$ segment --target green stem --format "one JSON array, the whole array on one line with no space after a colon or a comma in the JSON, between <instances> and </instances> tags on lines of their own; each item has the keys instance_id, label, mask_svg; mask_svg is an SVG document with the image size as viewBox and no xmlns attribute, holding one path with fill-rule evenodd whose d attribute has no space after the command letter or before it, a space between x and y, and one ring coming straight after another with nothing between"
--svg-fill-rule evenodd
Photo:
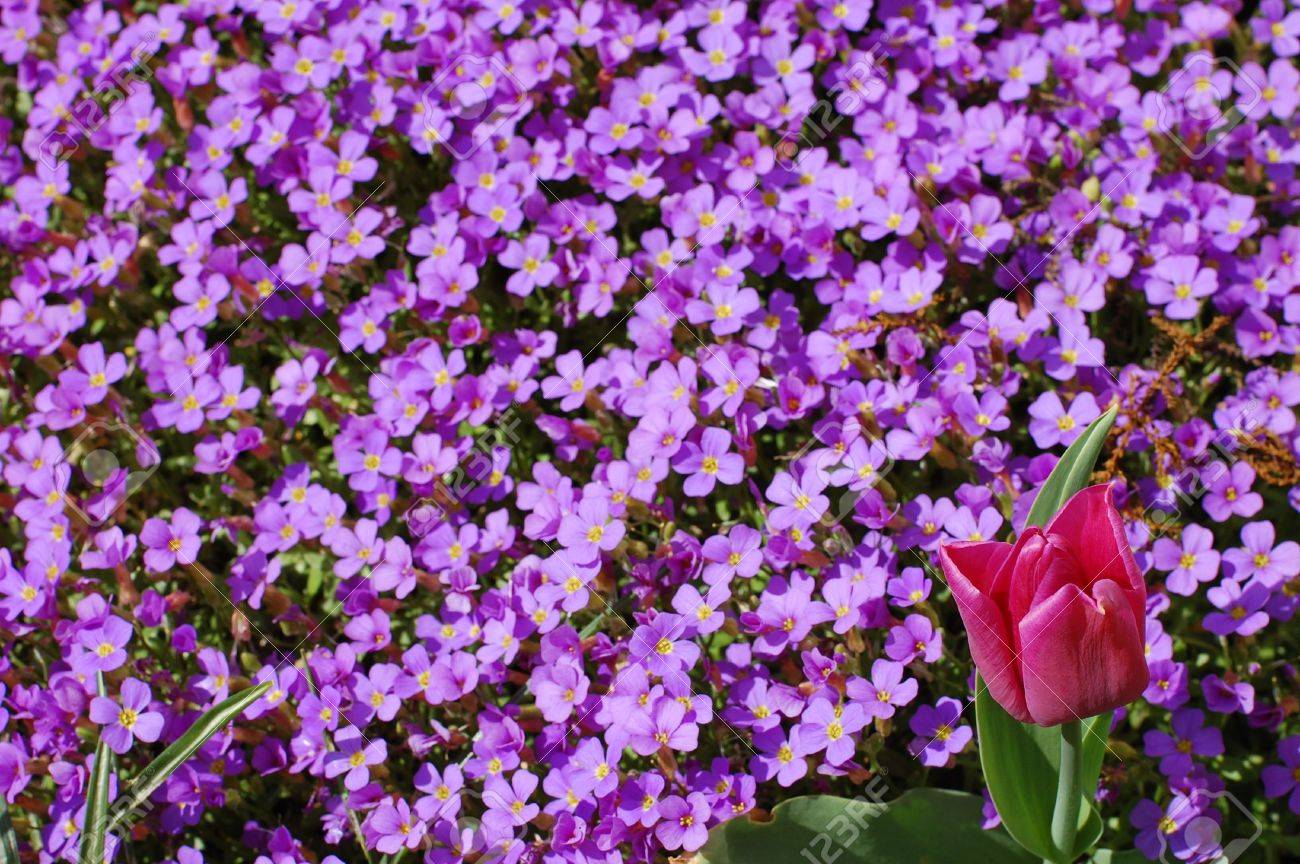
<instances>
[{"instance_id":1,"label":"green stem","mask_svg":"<svg viewBox=\"0 0 1300 864\"><path fill-rule=\"evenodd\" d=\"M1077 720L1061 724L1061 747L1060 770L1051 830L1052 841L1058 856L1054 864L1067 864L1073 860L1083 792L1080 781L1080 761L1082 753L1082 723Z\"/></svg>"}]
</instances>

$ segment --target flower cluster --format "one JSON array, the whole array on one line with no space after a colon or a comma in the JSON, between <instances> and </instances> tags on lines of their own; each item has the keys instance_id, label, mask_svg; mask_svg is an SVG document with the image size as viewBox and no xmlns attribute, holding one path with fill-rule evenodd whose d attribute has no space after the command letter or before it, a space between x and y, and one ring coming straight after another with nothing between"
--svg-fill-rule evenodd
<instances>
[{"instance_id":1,"label":"flower cluster","mask_svg":"<svg viewBox=\"0 0 1300 864\"><path fill-rule=\"evenodd\" d=\"M1284 3L1084 1L1078 4L874 0L628 2L621 0L190 0L184 3L0 3L0 501L0 786L24 861L76 860L96 739L115 753L117 789L218 700L260 681L271 689L160 787L123 835L157 861L221 861L644 862L701 849L710 826L804 790L848 794L879 773L891 784L980 788L972 738L973 669L936 555L943 540L997 540L1018 529L1058 456L1110 404L1121 412L1102 459L1147 583L1147 693L1114 719L1102 794L1109 829L1149 856L1209 862L1231 838L1293 837L1300 800L1295 614L1300 601L1299 504L1300 227L1296 227L1300 10Z\"/></svg>"}]
</instances>

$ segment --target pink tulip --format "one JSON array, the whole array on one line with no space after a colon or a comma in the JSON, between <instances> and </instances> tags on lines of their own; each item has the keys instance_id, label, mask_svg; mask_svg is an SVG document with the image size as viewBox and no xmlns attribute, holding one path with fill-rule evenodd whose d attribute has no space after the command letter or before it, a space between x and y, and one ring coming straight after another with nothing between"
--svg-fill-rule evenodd
<instances>
[{"instance_id":1,"label":"pink tulip","mask_svg":"<svg viewBox=\"0 0 1300 864\"><path fill-rule=\"evenodd\" d=\"M972 657L992 697L1019 721L1046 726L1087 718L1129 703L1143 693L1149 678L1144 654L1145 584L1129 546L1108 485L1096 485L1077 492L1045 528L1029 527L1013 545L1001 542L955 542L940 549L941 563L967 630Z\"/></svg>"}]
</instances>

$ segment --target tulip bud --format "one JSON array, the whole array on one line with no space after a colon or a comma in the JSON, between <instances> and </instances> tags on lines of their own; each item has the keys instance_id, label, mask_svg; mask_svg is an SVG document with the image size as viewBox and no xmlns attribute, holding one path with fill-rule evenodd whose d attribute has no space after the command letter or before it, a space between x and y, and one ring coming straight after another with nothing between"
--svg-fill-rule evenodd
<instances>
[{"instance_id":1,"label":"tulip bud","mask_svg":"<svg viewBox=\"0 0 1300 864\"><path fill-rule=\"evenodd\" d=\"M1049 726L1097 715L1133 701L1144 692L1148 678L1144 646L1146 587L1125 536L1109 485L1096 485L1077 492L1044 528L1028 527L1014 545L998 542L960 542L945 545L940 551L941 564L967 630L972 657L992 696L1009 714L1021 722Z\"/></svg>"}]
</instances>

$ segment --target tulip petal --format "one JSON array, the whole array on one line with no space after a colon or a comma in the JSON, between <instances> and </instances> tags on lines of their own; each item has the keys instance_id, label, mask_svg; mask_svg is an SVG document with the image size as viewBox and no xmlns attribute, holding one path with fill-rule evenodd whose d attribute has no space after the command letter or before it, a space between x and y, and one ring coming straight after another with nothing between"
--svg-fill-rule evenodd
<instances>
[{"instance_id":1,"label":"tulip petal","mask_svg":"<svg viewBox=\"0 0 1300 864\"><path fill-rule=\"evenodd\" d=\"M1057 539L1069 550L1092 583L1108 578L1126 589L1127 601L1140 620L1145 614L1146 586L1124 531L1122 519L1114 505L1112 489L1109 484L1099 484L1081 490L1069 499L1062 509L1048 524L1045 530L1048 535Z\"/></svg>"},{"instance_id":2,"label":"tulip petal","mask_svg":"<svg viewBox=\"0 0 1300 864\"><path fill-rule=\"evenodd\" d=\"M994 541L961 541L943 544L939 553L946 575L951 567L979 592L991 597L996 596L996 577L1006 563L1013 548L1011 544Z\"/></svg>"},{"instance_id":3,"label":"tulip petal","mask_svg":"<svg viewBox=\"0 0 1300 864\"><path fill-rule=\"evenodd\" d=\"M1024 617L1019 626L1023 649L1019 662L1024 678L1026 707L1034 723L1049 726L1072 720L1088 718L1135 700L1144 690L1149 679L1143 651L1142 617L1131 614L1129 594L1122 585L1108 579L1095 583L1090 596L1075 585L1066 585Z\"/></svg>"},{"instance_id":4,"label":"tulip petal","mask_svg":"<svg viewBox=\"0 0 1300 864\"><path fill-rule=\"evenodd\" d=\"M991 695L1011 715L1022 722L1030 722L1019 672L1016 665L1012 631L997 602L984 591L995 588L995 577L1007 561L1012 548L1009 544L997 542L958 542L942 546L939 553L941 565L966 628L971 655Z\"/></svg>"}]
</instances>

